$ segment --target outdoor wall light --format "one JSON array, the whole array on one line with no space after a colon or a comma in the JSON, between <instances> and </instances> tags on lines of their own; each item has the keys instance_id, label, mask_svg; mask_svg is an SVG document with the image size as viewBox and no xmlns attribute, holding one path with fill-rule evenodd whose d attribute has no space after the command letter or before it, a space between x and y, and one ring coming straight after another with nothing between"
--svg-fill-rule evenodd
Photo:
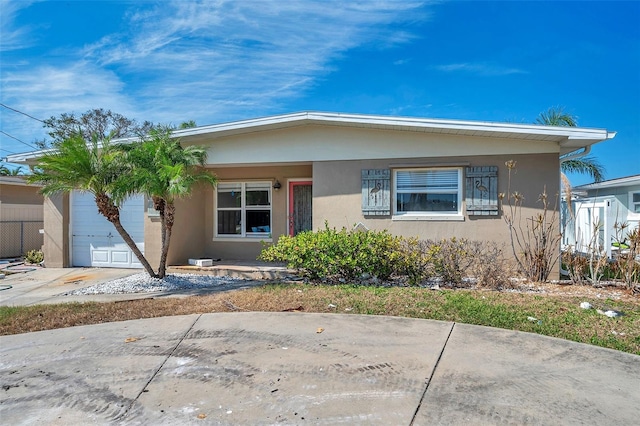
<instances>
[{"instance_id":1,"label":"outdoor wall light","mask_svg":"<svg viewBox=\"0 0 640 426\"><path fill-rule=\"evenodd\" d=\"M273 189L277 191L282 187L281 183L276 179L273 185Z\"/></svg>"}]
</instances>

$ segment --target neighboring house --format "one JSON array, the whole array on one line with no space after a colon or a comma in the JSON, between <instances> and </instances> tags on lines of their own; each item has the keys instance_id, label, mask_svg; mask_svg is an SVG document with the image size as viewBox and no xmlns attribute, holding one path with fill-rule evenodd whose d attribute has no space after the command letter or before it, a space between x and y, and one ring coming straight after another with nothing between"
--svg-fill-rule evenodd
<instances>
[{"instance_id":1,"label":"neighboring house","mask_svg":"<svg viewBox=\"0 0 640 426\"><path fill-rule=\"evenodd\" d=\"M563 211L566 218L564 226L563 239L563 246L571 247L580 252L588 253L594 249L598 252L604 251L609 258L618 248L620 243L624 243L628 232L638 227L640 222L640 174L576 187L572 189L573 194L570 213L564 201ZM628 225L624 231L620 231L619 227L622 223Z\"/></svg>"},{"instance_id":2,"label":"neighboring house","mask_svg":"<svg viewBox=\"0 0 640 426\"><path fill-rule=\"evenodd\" d=\"M264 243L276 242L279 236L327 226L378 230L387 229L393 234L430 239L455 237L509 243L509 231L499 211L498 194L508 190L508 171L504 163L515 159L518 168L512 173L511 188L525 195L524 214L530 215L542 209L537 196L545 189L552 198L559 192L559 156L578 151L616 135L606 130L571 127L547 127L535 125L305 112L174 131L184 145L202 145L208 150L208 168L220 178L217 188L204 187L195 189L192 197L178 202L168 264L185 264L189 258L256 259ZM45 206L45 252L47 265L55 266L137 266L129 251L106 221L100 217L90 197L74 193L46 200ZM160 258L160 223L146 207L141 196L125 206L123 214L136 241L153 264ZM38 158L38 152L11 156L10 161L32 163Z\"/></svg>"},{"instance_id":3,"label":"neighboring house","mask_svg":"<svg viewBox=\"0 0 640 426\"><path fill-rule=\"evenodd\" d=\"M41 249L43 242L43 235L39 232L43 227L43 207L44 197L38 192L41 187L27 184L23 176L0 176L0 258L18 257L33 249Z\"/></svg>"}]
</instances>

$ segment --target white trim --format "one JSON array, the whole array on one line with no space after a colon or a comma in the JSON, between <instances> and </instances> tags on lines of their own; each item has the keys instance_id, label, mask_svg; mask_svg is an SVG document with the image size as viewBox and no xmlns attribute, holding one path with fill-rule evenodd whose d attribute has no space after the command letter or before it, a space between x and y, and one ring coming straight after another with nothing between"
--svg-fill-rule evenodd
<instances>
[{"instance_id":1,"label":"white trim","mask_svg":"<svg viewBox=\"0 0 640 426\"><path fill-rule=\"evenodd\" d=\"M68 254L69 266L73 267L74 263L73 258L73 223L74 217L73 210L73 202L76 195L77 191L70 191L68 199L68 206L67 206L69 214L68 229Z\"/></svg>"},{"instance_id":2,"label":"white trim","mask_svg":"<svg viewBox=\"0 0 640 426\"><path fill-rule=\"evenodd\" d=\"M234 180L232 181L225 181L219 182L214 191L214 204L213 208L214 218L214 230L213 241L268 241L272 239L273 227L273 180ZM241 234L218 234L218 211L238 211L238 208L223 208L220 210L217 205L219 188L227 184L239 184L241 187L241 205L239 209L241 213ZM251 233L247 233L245 229L247 211L263 210L267 210L268 207L270 220L269 228L269 232ZM246 186L249 184L264 184L268 189L269 206L248 206L246 206Z\"/></svg>"},{"instance_id":3,"label":"white trim","mask_svg":"<svg viewBox=\"0 0 640 426\"><path fill-rule=\"evenodd\" d=\"M185 129L175 130L172 135L181 139L183 143L190 145L204 143L221 137L293 127L311 124L318 124L327 126L351 127L414 132L433 133L495 138L523 139L529 142L551 142L559 145L563 154L615 137L616 133L603 129L572 127L560 127L523 124L435 119L371 115L347 114L320 112L300 112L296 113L272 116ZM41 150L7 156L7 162L23 163L40 157L51 150ZM113 141L115 143L126 143L137 138L127 138Z\"/></svg>"},{"instance_id":4,"label":"white trim","mask_svg":"<svg viewBox=\"0 0 640 426\"><path fill-rule=\"evenodd\" d=\"M557 126L546 126L531 124L503 123L497 122L452 120L444 119L431 119L416 117L405 117L374 115L332 113L328 112L314 112L310 111L251 119L173 131L176 137L186 138L199 135L215 133L234 134L260 130L261 127L269 129L295 126L305 122L330 124L334 125L383 128L395 128L401 130L417 131L440 130L446 133L466 132L475 134L479 133L506 134L502 137L515 137L515 135L526 135L526 139L535 139L530 136L549 137L557 137L575 140L599 141L612 138L617 134L603 129Z\"/></svg>"},{"instance_id":5,"label":"white trim","mask_svg":"<svg viewBox=\"0 0 640 426\"><path fill-rule=\"evenodd\" d=\"M629 176L620 178L612 179L596 183L587 184L574 187L573 190L589 190L620 186L621 187L635 185L640 185L640 175Z\"/></svg>"},{"instance_id":6,"label":"white trim","mask_svg":"<svg viewBox=\"0 0 640 426\"><path fill-rule=\"evenodd\" d=\"M290 231L289 223L290 201L289 184L292 182L311 182L313 189L313 178L287 178L286 187L286 204L285 219L284 217L285 223L285 229L286 231L284 235L289 235ZM313 201L313 195L312 198Z\"/></svg>"},{"instance_id":7,"label":"white trim","mask_svg":"<svg viewBox=\"0 0 640 426\"><path fill-rule=\"evenodd\" d=\"M640 202L635 202L634 204L633 198L633 194L640 194L640 190L635 190L637 191L629 191L628 194L628 214L627 219L630 220L640 220L640 212L635 212L635 204L636 204L640 205Z\"/></svg>"},{"instance_id":8,"label":"white trim","mask_svg":"<svg viewBox=\"0 0 640 426\"><path fill-rule=\"evenodd\" d=\"M270 243L273 242L273 238L267 238L255 236L250 236L244 237L240 236L236 237L231 237L228 236L224 237L214 237L213 240L215 242L226 242L249 243L253 243L266 242Z\"/></svg>"},{"instance_id":9,"label":"white trim","mask_svg":"<svg viewBox=\"0 0 640 426\"><path fill-rule=\"evenodd\" d=\"M401 168L393 169L393 174L392 193L391 200L393 204L392 213L392 220L397 221L416 221L420 220L431 221L435 221L439 220L446 221L464 221L463 206L463 169L460 167L416 167L412 168ZM405 171L450 171L453 170L457 171L457 212L438 212L432 211L399 213L397 210L397 173Z\"/></svg>"},{"instance_id":10,"label":"white trim","mask_svg":"<svg viewBox=\"0 0 640 426\"><path fill-rule=\"evenodd\" d=\"M443 215L422 215L409 214L405 215L393 215L392 218L393 221L464 221L465 219L464 215L460 214Z\"/></svg>"}]
</instances>

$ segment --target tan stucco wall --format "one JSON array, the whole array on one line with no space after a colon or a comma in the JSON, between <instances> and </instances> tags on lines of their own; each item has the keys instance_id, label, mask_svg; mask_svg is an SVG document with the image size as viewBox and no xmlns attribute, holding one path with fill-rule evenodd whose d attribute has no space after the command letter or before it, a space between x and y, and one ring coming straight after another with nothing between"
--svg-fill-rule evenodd
<instances>
[{"instance_id":1,"label":"tan stucco wall","mask_svg":"<svg viewBox=\"0 0 640 426\"><path fill-rule=\"evenodd\" d=\"M203 256L205 239L205 207L206 193L213 190L201 185L194 188L190 197L176 200L176 210L175 221L170 242L170 247L167 261L167 265L186 265L189 258L198 258ZM145 256L155 270L158 266L161 253L161 226L159 217L149 217L145 212Z\"/></svg>"},{"instance_id":2,"label":"tan stucco wall","mask_svg":"<svg viewBox=\"0 0 640 426\"><path fill-rule=\"evenodd\" d=\"M263 247L260 239L246 239L234 241L223 241L214 238L214 189L203 185L194 189L190 197L176 201L176 221L173 231L168 259L168 265L185 265L189 258L205 258L241 260L255 260ZM257 167L223 168L210 169L218 178L219 182L232 181L269 181L273 182L277 179L283 185L279 191L272 190L272 217L273 235L280 235L287 232L287 179L311 179L312 167L308 165ZM158 265L161 247L160 219L145 217L145 255L154 269Z\"/></svg>"},{"instance_id":3,"label":"tan stucco wall","mask_svg":"<svg viewBox=\"0 0 640 426\"><path fill-rule=\"evenodd\" d=\"M273 181L278 180L283 187L278 191L272 190L272 235L276 237L287 233L287 185L288 179L296 179L311 178L312 170L311 165L298 165L294 166L268 167L220 168L214 171L221 182L226 181L246 181L250 180ZM228 241L222 241L214 239L214 192L211 190L207 192L205 223L205 256L213 258L255 260L263 246L260 240Z\"/></svg>"},{"instance_id":4,"label":"tan stucco wall","mask_svg":"<svg viewBox=\"0 0 640 426\"><path fill-rule=\"evenodd\" d=\"M311 166L219 168L215 172L220 181L279 180L282 184L282 189L273 192L272 220L274 243L279 235L287 234L287 178L313 178L313 229L323 228L326 219L331 227L350 228L360 221L370 229L380 230L386 229L394 234L425 239L436 239L456 237L477 240L489 240L507 244L509 240L508 229L502 216L465 216L464 221L394 221L389 217L364 217L361 211L361 169L388 168L397 165L431 166L451 163L474 166L498 166L498 192L507 192L508 174L505 162L509 160L517 160L517 168L512 174L511 190L524 193L525 199L523 215L529 216L542 207L537 201L545 186L553 208L555 203L554 198L559 189L559 166L557 154L537 154L539 155L469 156L418 159L414 158L377 160L316 162ZM262 247L260 240L219 241L214 238L214 189L205 188L194 191L193 197L178 204L177 220L169 258L169 264L185 264L189 257L203 257L229 259L256 259ZM157 261L152 253L159 252L159 224L147 221L145 248L150 260ZM154 225L158 229L154 236L150 234Z\"/></svg>"},{"instance_id":5,"label":"tan stucco wall","mask_svg":"<svg viewBox=\"0 0 640 426\"><path fill-rule=\"evenodd\" d=\"M66 193L65 195L55 195L44 200L44 229L45 229L43 250L46 267L66 267L70 266L69 257L69 197Z\"/></svg>"},{"instance_id":6,"label":"tan stucco wall","mask_svg":"<svg viewBox=\"0 0 640 426\"><path fill-rule=\"evenodd\" d=\"M25 204L42 205L44 201L44 197L39 192L40 188L33 186L2 184L0 182L0 203L13 204Z\"/></svg>"},{"instance_id":7,"label":"tan stucco wall","mask_svg":"<svg viewBox=\"0 0 640 426\"><path fill-rule=\"evenodd\" d=\"M317 162L313 164L314 183L313 228L318 229L324 227L324 220L328 221L330 227L340 228L345 227L349 229L359 222L373 230L387 229L393 234L424 239L439 239L455 237L476 240L488 240L507 245L510 240L508 228L502 216L467 216L463 199L464 221L394 221L390 216L374 217L364 217L361 211L361 169L392 168L392 164L414 164L418 166L428 166L443 163L452 163L467 164L471 166L498 166L498 191L507 193L508 171L504 163L509 160L517 160L517 169L512 173L511 192L517 191L525 195L523 217L529 217L543 207L537 200L545 187L550 200L551 209L557 208L555 202L559 189L559 163L557 154L539 154L533 155L486 156L444 158L389 160L347 161Z\"/></svg>"},{"instance_id":8,"label":"tan stucco wall","mask_svg":"<svg viewBox=\"0 0 640 426\"><path fill-rule=\"evenodd\" d=\"M420 157L439 157L463 155L482 155L559 153L560 148L557 142L516 139L408 131L398 131L360 127L344 127L325 125L304 125L297 127L284 129L263 131L239 135L223 137L202 144L208 148L208 162L214 166L248 164L253 162L270 163L325 161L344 160L401 158L409 156Z\"/></svg>"},{"instance_id":9,"label":"tan stucco wall","mask_svg":"<svg viewBox=\"0 0 640 426\"><path fill-rule=\"evenodd\" d=\"M489 156L392 160L379 160L316 162L313 167L314 178L313 195L314 193L313 220L314 230L323 227L325 218L331 226L348 228L360 222L371 229L387 229L394 234L424 238L447 238L452 236L479 239L490 239L496 237L503 240L507 231L502 216L465 217L465 221L393 221L389 216L377 217L364 217L361 211L361 169L393 168L395 164L425 166L449 163L467 164L471 166L498 166L498 192L507 192L508 176L505 162L512 159L517 161L517 170L512 175L512 191L517 190L525 195L525 207L534 209L540 206L536 202L545 185L549 194L554 197L559 191L559 164L557 154L541 154L533 156Z\"/></svg>"}]
</instances>

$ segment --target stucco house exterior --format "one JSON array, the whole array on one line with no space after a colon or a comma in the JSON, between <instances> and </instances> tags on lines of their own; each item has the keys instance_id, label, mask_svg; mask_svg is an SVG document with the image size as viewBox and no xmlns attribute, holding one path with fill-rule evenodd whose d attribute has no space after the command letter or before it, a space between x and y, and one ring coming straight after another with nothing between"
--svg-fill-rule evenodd
<instances>
[{"instance_id":1,"label":"stucco house exterior","mask_svg":"<svg viewBox=\"0 0 640 426\"><path fill-rule=\"evenodd\" d=\"M23 176L0 176L0 258L13 257L18 257L33 249L40 249L43 243L43 237L39 230L43 228L43 208L44 198L39 192L40 186L27 184Z\"/></svg>"},{"instance_id":2,"label":"stucco house exterior","mask_svg":"<svg viewBox=\"0 0 640 426\"><path fill-rule=\"evenodd\" d=\"M563 246L570 247L579 252L587 253L594 248L599 252L604 251L609 258L618 249L617 244L624 242L627 233L640 225L640 175L634 175L591 184L578 186L572 189L571 212L567 207L567 201L563 201L563 209L566 219L564 224L563 241ZM616 230L616 224L627 224L625 231Z\"/></svg>"},{"instance_id":3,"label":"stucco house exterior","mask_svg":"<svg viewBox=\"0 0 640 426\"><path fill-rule=\"evenodd\" d=\"M512 175L511 188L525 194L525 214L532 214L542 207L536 200L544 188L552 196L559 192L559 156L586 149L590 145L615 137L615 132L599 129L568 127L547 127L535 125L311 112L301 112L174 131L184 145L202 145L208 152L208 167L219 179L218 187L196 187L191 197L179 202L169 256L169 264L186 264L189 258L256 259L264 243L275 242L279 236L322 227L386 229L394 234L429 239L459 237L509 242L509 235L498 205L498 193L507 191L508 175L505 162L515 160L517 170ZM138 266L113 230L103 226L92 200L79 193L49 198L45 203L45 264L52 266ZM160 253L160 224L141 196L122 207L138 244L152 264L157 264ZM13 155L11 161L34 162L39 153Z\"/></svg>"}]
</instances>

